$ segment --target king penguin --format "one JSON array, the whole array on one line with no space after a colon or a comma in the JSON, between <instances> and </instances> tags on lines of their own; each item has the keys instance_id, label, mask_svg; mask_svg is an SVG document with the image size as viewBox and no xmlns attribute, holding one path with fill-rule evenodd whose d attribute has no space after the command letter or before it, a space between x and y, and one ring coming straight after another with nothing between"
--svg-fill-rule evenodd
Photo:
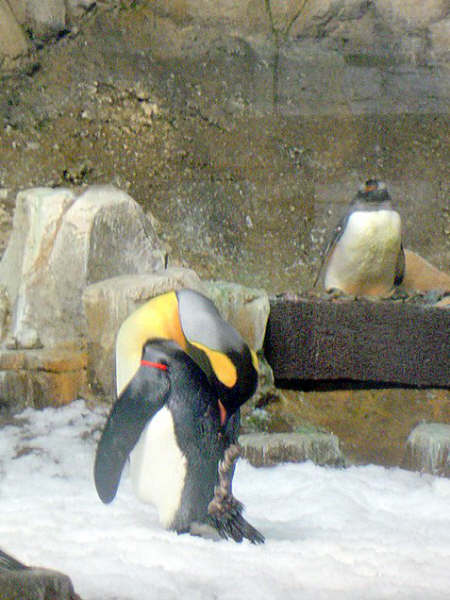
<instances>
[{"instance_id":1,"label":"king penguin","mask_svg":"<svg viewBox=\"0 0 450 600\"><path fill-rule=\"evenodd\" d=\"M257 359L238 332L221 317L212 301L196 291L185 289L157 296L132 313L124 322L118 332L116 343L116 377L117 399L108 418L97 448L94 475L97 491L102 501L109 504L115 497L124 465L129 457L131 479L134 492L141 501L155 504L163 527L181 533L213 533L218 536L241 541L246 538L255 543L264 542L263 536L242 517L243 505L232 496L231 482L233 475L239 425L239 408L255 391L257 384Z\"/></svg>"},{"instance_id":2,"label":"king penguin","mask_svg":"<svg viewBox=\"0 0 450 600\"><path fill-rule=\"evenodd\" d=\"M390 196L384 183L370 178L360 188L351 203L347 212L335 229L325 250L322 262L315 285L324 269L324 287L327 292L337 290L349 295L360 296L388 296L403 280L405 261L402 240L401 217L393 207Z\"/></svg>"}]
</instances>

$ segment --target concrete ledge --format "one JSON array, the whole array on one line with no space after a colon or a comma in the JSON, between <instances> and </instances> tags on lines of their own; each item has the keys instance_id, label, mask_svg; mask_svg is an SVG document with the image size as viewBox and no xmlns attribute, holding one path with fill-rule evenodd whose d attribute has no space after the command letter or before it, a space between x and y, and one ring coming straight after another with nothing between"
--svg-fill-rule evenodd
<instances>
[{"instance_id":1,"label":"concrete ledge","mask_svg":"<svg viewBox=\"0 0 450 600\"><path fill-rule=\"evenodd\" d=\"M67 404L78 398L87 389L87 352L79 349L71 350L66 347L50 349L16 350L0 350L0 396L2 405L12 410L19 410L26 407L41 408L45 406L57 406Z\"/></svg>"},{"instance_id":2,"label":"concrete ledge","mask_svg":"<svg viewBox=\"0 0 450 600\"><path fill-rule=\"evenodd\" d=\"M274 465L285 462L302 462L310 460L319 465L343 466L346 462L339 446L339 441L337 437L330 433L313 432L311 433L264 433L244 434L239 437L239 443L242 448L242 456L248 460L252 465L257 467Z\"/></svg>"}]
</instances>

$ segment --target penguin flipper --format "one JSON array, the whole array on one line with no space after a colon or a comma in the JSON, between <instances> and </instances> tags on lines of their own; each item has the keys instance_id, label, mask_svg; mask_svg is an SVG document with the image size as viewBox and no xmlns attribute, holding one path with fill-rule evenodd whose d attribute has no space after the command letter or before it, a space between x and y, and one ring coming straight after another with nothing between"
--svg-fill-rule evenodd
<instances>
[{"instance_id":1,"label":"penguin flipper","mask_svg":"<svg viewBox=\"0 0 450 600\"><path fill-rule=\"evenodd\" d=\"M168 378L155 369L153 374L142 377L137 376L140 372L133 378L114 405L108 418L97 448L94 470L94 480L99 497L105 503L111 502L115 497L124 465L130 453L133 449L146 425L163 406L169 394L170 388Z\"/></svg>"},{"instance_id":2,"label":"penguin flipper","mask_svg":"<svg viewBox=\"0 0 450 600\"><path fill-rule=\"evenodd\" d=\"M348 213L342 217L337 225L332 232L329 238L323 248L321 262L315 279L313 284L313 288L315 288L326 265L330 259L336 245L342 235L347 223L349 217Z\"/></svg>"},{"instance_id":3,"label":"penguin flipper","mask_svg":"<svg viewBox=\"0 0 450 600\"><path fill-rule=\"evenodd\" d=\"M394 285L397 286L401 285L404 278L405 272L405 255L403 245L402 243L400 249L398 256L395 270L395 274Z\"/></svg>"}]
</instances>

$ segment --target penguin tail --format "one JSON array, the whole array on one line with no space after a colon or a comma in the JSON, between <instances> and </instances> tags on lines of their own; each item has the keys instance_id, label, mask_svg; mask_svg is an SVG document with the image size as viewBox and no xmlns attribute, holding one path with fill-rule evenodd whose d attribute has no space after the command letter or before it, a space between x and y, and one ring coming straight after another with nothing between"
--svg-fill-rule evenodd
<instances>
[{"instance_id":1,"label":"penguin tail","mask_svg":"<svg viewBox=\"0 0 450 600\"><path fill-rule=\"evenodd\" d=\"M209 522L217 531L220 536L226 539L230 538L237 542L241 542L246 539L253 543L264 543L265 539L264 536L245 520L242 514L244 507L232 494L231 487L235 464L240 455L240 447L236 444L231 444L225 452L223 460L220 462L218 470L219 476L219 483L214 490L214 496L208 507L208 518Z\"/></svg>"},{"instance_id":2,"label":"penguin tail","mask_svg":"<svg viewBox=\"0 0 450 600\"><path fill-rule=\"evenodd\" d=\"M233 497L229 507L219 513L209 515L208 520L210 525L218 532L219 536L225 539L231 539L239 543L246 539L255 544L261 544L265 542L265 537L242 516L243 505Z\"/></svg>"}]
</instances>

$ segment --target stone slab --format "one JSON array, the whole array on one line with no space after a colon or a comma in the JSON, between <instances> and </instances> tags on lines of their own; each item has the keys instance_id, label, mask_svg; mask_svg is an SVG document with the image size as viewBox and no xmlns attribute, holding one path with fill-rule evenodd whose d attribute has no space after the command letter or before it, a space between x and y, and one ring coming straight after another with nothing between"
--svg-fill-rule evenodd
<instances>
[{"instance_id":1,"label":"stone slab","mask_svg":"<svg viewBox=\"0 0 450 600\"><path fill-rule=\"evenodd\" d=\"M408 437L403 465L404 467L409 469L441 476L450 477L450 424L438 423L422 423L415 428Z\"/></svg>"},{"instance_id":2,"label":"stone slab","mask_svg":"<svg viewBox=\"0 0 450 600\"><path fill-rule=\"evenodd\" d=\"M0 397L3 408L13 411L29 407L38 408L63 405L71 402L85 393L87 386L86 378L88 357L86 351L78 349L74 350L66 348L53 348L55 349L25 350L0 350Z\"/></svg>"},{"instance_id":3,"label":"stone slab","mask_svg":"<svg viewBox=\"0 0 450 600\"><path fill-rule=\"evenodd\" d=\"M377 383L402 384L413 386L450 387L450 311L428 305L388 301L341 300L335 301L313 297L282 297L271 298L271 309L265 341L265 354L276 378L280 380L311 380L316 381L347 380Z\"/></svg>"},{"instance_id":4,"label":"stone slab","mask_svg":"<svg viewBox=\"0 0 450 600\"><path fill-rule=\"evenodd\" d=\"M319 465L343 466L346 461L339 447L339 439L334 435L329 433L313 432L311 433L254 433L241 435L238 440L242 448L242 456L248 460L252 465L257 467L274 465L285 462L302 462L310 460Z\"/></svg>"}]
</instances>

